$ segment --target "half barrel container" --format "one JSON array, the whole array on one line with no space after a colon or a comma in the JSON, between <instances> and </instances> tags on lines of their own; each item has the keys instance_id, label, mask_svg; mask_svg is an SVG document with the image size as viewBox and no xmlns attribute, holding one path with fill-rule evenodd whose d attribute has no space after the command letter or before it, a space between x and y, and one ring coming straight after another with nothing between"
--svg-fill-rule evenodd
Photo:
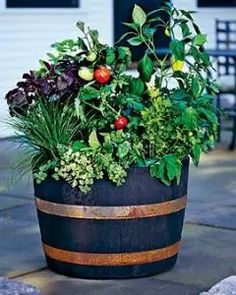
<instances>
[{"instance_id":1,"label":"half barrel container","mask_svg":"<svg viewBox=\"0 0 236 295\"><path fill-rule=\"evenodd\" d=\"M35 184L35 198L43 247L48 267L56 272L66 275L75 277L99 279L118 278L128 278L148 276L164 272L173 267L176 262L181 243L181 238L187 195L189 160L187 157L183 162L181 178L179 185L174 182L168 186L151 177L147 168L129 168L126 184L119 187L104 179L95 182L89 194L82 194L78 188L73 188L64 181L56 181L50 177L40 184Z\"/></svg>"}]
</instances>

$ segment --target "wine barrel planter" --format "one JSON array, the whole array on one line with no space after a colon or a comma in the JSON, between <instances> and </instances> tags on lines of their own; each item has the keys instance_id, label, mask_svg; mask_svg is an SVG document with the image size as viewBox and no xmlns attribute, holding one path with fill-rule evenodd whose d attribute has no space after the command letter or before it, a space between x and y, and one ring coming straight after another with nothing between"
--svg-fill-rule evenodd
<instances>
[{"instance_id":1,"label":"wine barrel planter","mask_svg":"<svg viewBox=\"0 0 236 295\"><path fill-rule=\"evenodd\" d=\"M189 159L187 157L183 162L181 181L179 185L174 182L168 187L155 179L151 178L147 168L130 168L126 183L118 188L107 180L99 180L94 184L91 192L86 195L82 194L78 188L73 188L64 181L56 181L49 177L40 184L35 184L35 197L43 246L48 266L53 270L59 273L74 277L103 279L110 278L127 278L147 276L163 272L173 267L176 261L181 242L181 238L187 194Z\"/></svg>"}]
</instances>

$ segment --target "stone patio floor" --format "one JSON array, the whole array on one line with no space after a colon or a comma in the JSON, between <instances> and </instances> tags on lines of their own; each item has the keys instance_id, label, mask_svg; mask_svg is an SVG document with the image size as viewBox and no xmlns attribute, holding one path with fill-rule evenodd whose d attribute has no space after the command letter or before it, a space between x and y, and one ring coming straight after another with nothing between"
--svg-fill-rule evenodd
<instances>
[{"instance_id":1,"label":"stone patio floor","mask_svg":"<svg viewBox=\"0 0 236 295\"><path fill-rule=\"evenodd\" d=\"M30 176L19 181L18 172L14 173L13 164L19 158L23 157L22 151L16 150L15 145L6 140L0 140L0 275L32 284L40 289L42 295L105 295L109 294L116 295L126 294L131 295L176 295L190 295L199 294L200 291L208 289L218 281L228 276L236 274L236 153L220 148L203 157L202 163L199 168L190 167L189 196L189 201L187 209L183 237L183 245L176 265L170 272L148 278L129 280L110 280L104 281L73 279L53 273L47 268L41 248L39 232L34 205L32 182Z\"/></svg>"}]
</instances>

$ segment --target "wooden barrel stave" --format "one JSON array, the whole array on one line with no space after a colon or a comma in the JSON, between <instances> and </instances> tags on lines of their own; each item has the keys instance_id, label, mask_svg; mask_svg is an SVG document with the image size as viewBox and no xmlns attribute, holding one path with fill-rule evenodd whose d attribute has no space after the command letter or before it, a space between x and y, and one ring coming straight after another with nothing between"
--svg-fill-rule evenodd
<instances>
[{"instance_id":1,"label":"wooden barrel stave","mask_svg":"<svg viewBox=\"0 0 236 295\"><path fill-rule=\"evenodd\" d=\"M175 243L181 239L181 234L184 216L184 210L165 216L138 219L124 220L87 220L75 219L53 216L39 212L38 214L43 243L62 249L66 249L72 251L90 252L99 253L107 253L132 252L149 250L162 248Z\"/></svg>"}]
</instances>

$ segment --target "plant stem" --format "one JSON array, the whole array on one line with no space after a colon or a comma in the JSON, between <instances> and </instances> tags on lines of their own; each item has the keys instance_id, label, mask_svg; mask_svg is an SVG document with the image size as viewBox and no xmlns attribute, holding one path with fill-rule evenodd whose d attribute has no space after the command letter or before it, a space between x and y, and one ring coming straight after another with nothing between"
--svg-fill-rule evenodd
<instances>
[{"instance_id":1,"label":"plant stem","mask_svg":"<svg viewBox=\"0 0 236 295\"><path fill-rule=\"evenodd\" d=\"M95 106L91 104L86 101L83 102L83 103L98 111L102 113L100 109Z\"/></svg>"},{"instance_id":2,"label":"plant stem","mask_svg":"<svg viewBox=\"0 0 236 295\"><path fill-rule=\"evenodd\" d=\"M109 110L111 110L117 115L119 115L119 112L118 112L112 107L107 103L107 107L111 109Z\"/></svg>"}]
</instances>

